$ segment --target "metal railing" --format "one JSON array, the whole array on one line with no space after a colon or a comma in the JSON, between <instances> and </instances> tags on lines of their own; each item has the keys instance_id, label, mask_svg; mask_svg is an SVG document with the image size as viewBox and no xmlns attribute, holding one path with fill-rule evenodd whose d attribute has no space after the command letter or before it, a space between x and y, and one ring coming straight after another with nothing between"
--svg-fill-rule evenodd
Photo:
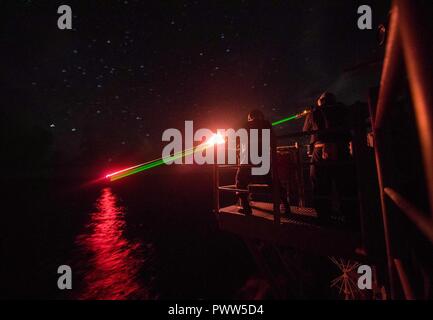
<instances>
[{"instance_id":1,"label":"metal railing","mask_svg":"<svg viewBox=\"0 0 433 320\"><path fill-rule=\"evenodd\" d=\"M375 140L375 156L380 190L384 236L386 246L387 264L389 284L392 300L402 295L407 299L415 299L413 288L404 260L397 259L397 251L401 250L399 243L411 235L403 235L396 231L403 224L399 218L401 213L415 226L417 230L433 244L433 103L433 64L431 60L433 54L431 42L432 13L429 9L429 1L393 0L386 51L377 103L370 101L372 126ZM425 177L425 187L430 209L430 214L419 209L414 202L404 197L392 184L399 181L391 173L395 165L389 155L388 145L395 137L388 132L389 128L398 125L392 123L393 119L390 114L402 81L406 74L413 107Z\"/></svg>"},{"instance_id":2,"label":"metal railing","mask_svg":"<svg viewBox=\"0 0 433 320\"><path fill-rule=\"evenodd\" d=\"M302 132L298 132L277 136L276 139L280 141L285 139L302 138L316 134L335 133L346 133L350 132L353 145L353 160L347 161L342 160L330 161L330 164L325 164L323 165L343 166L347 166L348 164L355 165L358 172L362 173L366 169L362 167L364 163L356 159L365 152L354 142L361 140L356 136L360 132L352 128L347 127L331 130L318 130ZM220 198L221 192L242 193L250 194L249 189L240 189L236 188L236 185L220 185L220 171L223 169L237 169L242 167L251 168L255 165L245 164L217 165L217 148L215 148L214 153L215 160L214 169L214 209L215 213L220 213ZM280 202L281 204L280 187L278 169L277 165L274 163L276 158L276 149L271 158L272 181L273 217L275 224L281 224ZM359 205L360 227L362 233L366 229L364 225L369 219L361 218L364 214L362 205ZM359 203L366 200L362 192L362 188L358 187L357 202ZM313 165L311 161L306 162L300 160L300 168ZM357 183L361 183L363 181L357 179ZM359 246L365 247L362 242ZM365 235L360 238L364 239Z\"/></svg>"},{"instance_id":3,"label":"metal railing","mask_svg":"<svg viewBox=\"0 0 433 320\"><path fill-rule=\"evenodd\" d=\"M215 213L220 213L220 193L223 192L239 193L237 194L244 193L248 194L251 192L247 189L239 189L234 185L219 185L220 177L220 169L236 169L244 167L245 168L251 168L255 165L245 164L221 165L217 164L216 157L217 147L214 151L215 156L214 173L214 209ZM278 183L272 183L273 205L273 216L275 224L280 224L281 221L280 216L280 192ZM272 182L276 181L278 179L277 170L276 166L271 164L272 176Z\"/></svg>"}]
</instances>

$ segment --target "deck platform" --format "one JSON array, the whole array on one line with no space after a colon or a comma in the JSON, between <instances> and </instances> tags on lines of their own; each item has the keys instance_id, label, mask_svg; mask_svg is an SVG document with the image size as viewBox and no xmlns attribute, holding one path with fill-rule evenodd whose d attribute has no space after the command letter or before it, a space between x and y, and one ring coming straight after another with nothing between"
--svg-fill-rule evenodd
<instances>
[{"instance_id":1,"label":"deck platform","mask_svg":"<svg viewBox=\"0 0 433 320\"><path fill-rule=\"evenodd\" d=\"M299 250L309 252L320 255L345 257L356 257L356 250L360 245L360 234L340 227L321 226L317 224L317 214L313 208L290 207L293 215L289 217L282 215L280 224L275 224L272 211L272 203L260 202L251 202L253 214L249 216L239 213L239 206L235 205L221 208L218 215L219 224L221 229L238 235L245 238L262 240L277 245L295 248Z\"/></svg>"}]
</instances>

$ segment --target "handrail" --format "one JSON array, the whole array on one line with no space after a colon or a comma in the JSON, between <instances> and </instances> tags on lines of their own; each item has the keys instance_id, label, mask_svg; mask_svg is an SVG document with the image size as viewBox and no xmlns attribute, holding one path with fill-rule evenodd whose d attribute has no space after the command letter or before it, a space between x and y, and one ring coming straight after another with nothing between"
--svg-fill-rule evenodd
<instances>
[{"instance_id":1,"label":"handrail","mask_svg":"<svg viewBox=\"0 0 433 320\"><path fill-rule=\"evenodd\" d=\"M431 1L429 2L402 0L396 1L400 11L400 32L403 45L403 50L411 94L414 106L416 120L423 159L427 185L431 214L433 218L433 110L433 69L431 65L433 53L433 46L430 40L433 36L431 18L423 16L424 5L431 5Z\"/></svg>"},{"instance_id":2,"label":"handrail","mask_svg":"<svg viewBox=\"0 0 433 320\"><path fill-rule=\"evenodd\" d=\"M394 263L398 274L399 276L402 287L406 300L415 300L415 297L406 272L401 260L397 259L394 259Z\"/></svg>"},{"instance_id":3,"label":"handrail","mask_svg":"<svg viewBox=\"0 0 433 320\"><path fill-rule=\"evenodd\" d=\"M398 35L398 11L394 1L392 7L389 28L389 32L382 71L380 84L381 84L377 103L375 106L371 106L370 110L372 127L375 140L374 150L377 170L381 205L383 228L383 232L385 244L387 264L389 287L391 299L395 299L395 283L392 240L390 219L384 196L384 181L383 166L382 141L380 133L380 129L384 118L384 114L387 110L391 102L391 98L397 81L398 69L401 64L400 43Z\"/></svg>"},{"instance_id":4,"label":"handrail","mask_svg":"<svg viewBox=\"0 0 433 320\"><path fill-rule=\"evenodd\" d=\"M328 162L324 163L305 162L303 162L299 163L303 166L309 166L313 165L326 167L327 166L332 166L339 165L337 166L351 165L353 164L353 160L343 160L339 161L329 160ZM247 164L239 165L219 165L217 164L216 166L221 169L235 169L244 167L245 168L250 168L259 167L259 165L245 165Z\"/></svg>"},{"instance_id":5,"label":"handrail","mask_svg":"<svg viewBox=\"0 0 433 320\"><path fill-rule=\"evenodd\" d=\"M385 193L404 214L409 218L428 239L433 243L433 220L426 214L417 208L409 201L399 193L395 190L389 187L384 188Z\"/></svg>"},{"instance_id":6,"label":"handrail","mask_svg":"<svg viewBox=\"0 0 433 320\"><path fill-rule=\"evenodd\" d=\"M375 138L375 152L382 211L383 227L386 249L390 290L392 299L396 299L395 273L396 271L404 294L407 299L413 299L414 295L401 261L394 258L394 245L398 230L398 220L395 220L396 209L402 212L429 241L433 244L433 99L432 93L433 89L431 58L433 54L433 45L427 40L431 38L431 17L425 16L428 1L394 0L392 6L388 39L380 86L380 90L376 107L371 107L371 114L372 126ZM387 166L392 166L392 159L387 159L385 151L389 140L393 138L384 126L389 127L386 121L390 119L389 114L396 94L396 90L404 76L402 72L406 73L417 127L424 170L426 178L426 186L431 215L422 212L411 202L387 184L392 181L392 170L386 171ZM387 201L386 196L390 199L396 208Z\"/></svg>"},{"instance_id":7,"label":"handrail","mask_svg":"<svg viewBox=\"0 0 433 320\"><path fill-rule=\"evenodd\" d=\"M240 189L235 187L237 186L233 185L225 185L223 186L218 186L218 189L222 191L232 192L243 193L249 193L249 190L247 189Z\"/></svg>"},{"instance_id":8,"label":"handrail","mask_svg":"<svg viewBox=\"0 0 433 320\"><path fill-rule=\"evenodd\" d=\"M345 133L349 132L353 128L347 127L343 127L339 128L322 130L321 130L300 131L282 135L275 136L277 140L280 140L288 138L293 138L297 137L310 136L316 134L337 133Z\"/></svg>"},{"instance_id":9,"label":"handrail","mask_svg":"<svg viewBox=\"0 0 433 320\"><path fill-rule=\"evenodd\" d=\"M398 24L399 20L399 13L398 6L394 5L392 9L389 28L389 33L386 48L386 53L382 70L382 74L380 84L380 94L378 100L376 109L372 119L373 128L377 129L381 127L385 118L385 114L391 103L391 99L397 82L398 76L402 66L401 61L402 56L401 49Z\"/></svg>"}]
</instances>

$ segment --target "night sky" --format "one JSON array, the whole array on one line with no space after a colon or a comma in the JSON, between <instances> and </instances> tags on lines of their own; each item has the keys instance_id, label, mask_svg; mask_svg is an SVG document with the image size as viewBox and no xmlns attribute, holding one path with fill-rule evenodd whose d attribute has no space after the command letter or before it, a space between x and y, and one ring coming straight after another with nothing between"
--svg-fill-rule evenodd
<instances>
[{"instance_id":1,"label":"night sky","mask_svg":"<svg viewBox=\"0 0 433 320\"><path fill-rule=\"evenodd\" d=\"M366 98L368 87L378 83L379 66L346 71L358 65L381 57L383 49L378 46L375 30L361 31L357 29L357 8L366 1L170 1L158 2L125 0L119 1L17 1L2 2L2 63L1 85L4 90L3 120L6 124L9 145L20 143L23 148L33 148L33 153L47 153L46 158L60 162L85 162L92 158L105 163L148 160L160 156L162 131L172 127L182 128L184 120L195 120L195 127L221 128L237 126L244 120L249 110L259 107L272 122L292 114L313 103L323 90L332 90L347 105ZM62 4L70 4L73 14L73 30L58 30L57 25L57 7ZM367 1L373 10L374 28L387 21L388 1ZM297 130L300 124L287 124L278 130Z\"/></svg>"}]
</instances>

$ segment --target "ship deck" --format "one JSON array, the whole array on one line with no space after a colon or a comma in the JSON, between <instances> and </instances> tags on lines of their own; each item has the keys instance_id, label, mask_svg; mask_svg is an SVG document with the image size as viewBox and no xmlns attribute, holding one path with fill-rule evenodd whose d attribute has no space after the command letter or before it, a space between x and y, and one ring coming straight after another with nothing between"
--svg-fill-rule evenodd
<instances>
[{"instance_id":1,"label":"ship deck","mask_svg":"<svg viewBox=\"0 0 433 320\"><path fill-rule=\"evenodd\" d=\"M317 223L317 212L312 208L304 208L291 206L292 216L286 216L282 215L280 224L275 224L272 209L272 203L260 202L252 202L252 215L247 216L239 212L239 206L233 205L219 209L218 218L219 224L221 229L235 234L241 237L261 240L282 246L291 247L304 251L314 253L319 255L348 257L352 257L356 256L356 250L360 245L360 234L338 226L322 226Z\"/></svg>"}]
</instances>

